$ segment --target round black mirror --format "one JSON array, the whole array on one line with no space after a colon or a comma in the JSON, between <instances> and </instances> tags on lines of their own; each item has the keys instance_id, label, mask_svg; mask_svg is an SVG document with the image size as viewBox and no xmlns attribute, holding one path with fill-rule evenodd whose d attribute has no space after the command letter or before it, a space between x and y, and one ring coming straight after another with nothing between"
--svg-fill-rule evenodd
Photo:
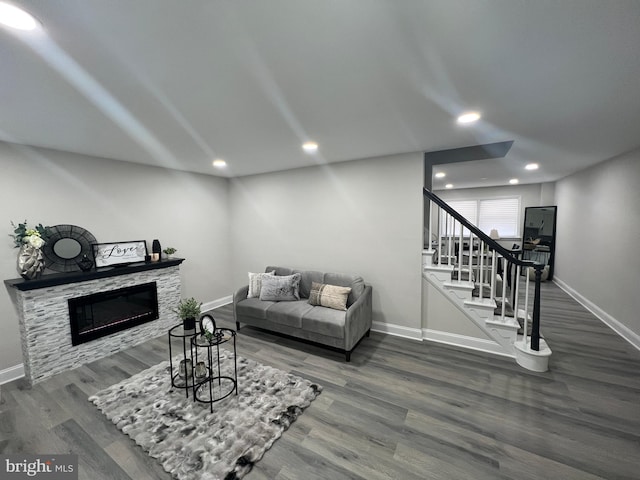
<instances>
[{"instance_id":1,"label":"round black mirror","mask_svg":"<svg viewBox=\"0 0 640 480\"><path fill-rule=\"evenodd\" d=\"M80 227L73 225L57 225L49 228L50 235L42 249L43 254L45 258L45 264L48 269L59 272L72 272L81 270L79 263L85 254L89 259L93 258L92 244L96 244L97 242L94 236L86 230Z\"/></svg>"}]
</instances>

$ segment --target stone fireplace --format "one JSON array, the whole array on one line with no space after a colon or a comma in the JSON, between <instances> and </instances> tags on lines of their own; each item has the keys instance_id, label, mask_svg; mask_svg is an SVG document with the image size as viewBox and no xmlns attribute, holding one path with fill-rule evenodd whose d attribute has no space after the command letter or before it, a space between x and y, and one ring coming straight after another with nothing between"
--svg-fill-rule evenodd
<instances>
[{"instance_id":1,"label":"stone fireplace","mask_svg":"<svg viewBox=\"0 0 640 480\"><path fill-rule=\"evenodd\" d=\"M46 275L37 280L26 281L19 279L4 281L13 291L12 298L18 311L25 376L32 385L57 373L77 367L164 334L179 321L173 310L181 297L180 265L182 258L151 263L145 263L96 271ZM76 333L84 339L77 343L72 332L70 307L80 311L81 321ZM99 315L88 305L101 298L105 299L103 311ZM126 319L114 319L113 312L118 310L126 304L130 306L124 307ZM157 303L155 307L150 309L141 304ZM124 322L126 330L119 330Z\"/></svg>"}]
</instances>

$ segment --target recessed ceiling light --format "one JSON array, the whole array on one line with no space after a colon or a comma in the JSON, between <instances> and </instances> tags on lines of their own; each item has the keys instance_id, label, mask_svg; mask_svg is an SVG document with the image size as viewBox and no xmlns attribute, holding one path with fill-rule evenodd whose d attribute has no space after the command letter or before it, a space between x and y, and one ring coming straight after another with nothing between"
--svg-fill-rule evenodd
<instances>
[{"instance_id":1,"label":"recessed ceiling light","mask_svg":"<svg viewBox=\"0 0 640 480\"><path fill-rule=\"evenodd\" d=\"M525 167L526 170L537 170L539 167L540 166L536 163L529 163L531 164L527 164Z\"/></svg>"},{"instance_id":2,"label":"recessed ceiling light","mask_svg":"<svg viewBox=\"0 0 640 480\"><path fill-rule=\"evenodd\" d=\"M480 113L476 112L467 112L463 114L462 114L457 118L457 122L460 124L469 124L475 122L481 118L481 117Z\"/></svg>"},{"instance_id":3,"label":"recessed ceiling light","mask_svg":"<svg viewBox=\"0 0 640 480\"><path fill-rule=\"evenodd\" d=\"M311 142L307 142L302 145L303 150L308 153L315 153L318 149L318 144L310 141Z\"/></svg>"},{"instance_id":4,"label":"recessed ceiling light","mask_svg":"<svg viewBox=\"0 0 640 480\"><path fill-rule=\"evenodd\" d=\"M25 11L15 6L4 2L0 2L0 23L9 27L21 30L32 30L36 28L38 24L34 17Z\"/></svg>"},{"instance_id":5,"label":"recessed ceiling light","mask_svg":"<svg viewBox=\"0 0 640 480\"><path fill-rule=\"evenodd\" d=\"M510 179L509 182L510 184L514 185L519 183L519 180L516 178L512 178L514 179Z\"/></svg>"},{"instance_id":6,"label":"recessed ceiling light","mask_svg":"<svg viewBox=\"0 0 640 480\"><path fill-rule=\"evenodd\" d=\"M217 168L222 168L226 166L227 164L225 160L221 159L215 159L214 161L213 159L212 165Z\"/></svg>"},{"instance_id":7,"label":"recessed ceiling light","mask_svg":"<svg viewBox=\"0 0 640 480\"><path fill-rule=\"evenodd\" d=\"M443 178L447 175L446 174L445 172L438 172L436 173L435 174L435 178Z\"/></svg>"},{"instance_id":8,"label":"recessed ceiling light","mask_svg":"<svg viewBox=\"0 0 640 480\"><path fill-rule=\"evenodd\" d=\"M446 189L450 189L453 188L453 184L449 183L450 184L446 184L445 187Z\"/></svg>"}]
</instances>

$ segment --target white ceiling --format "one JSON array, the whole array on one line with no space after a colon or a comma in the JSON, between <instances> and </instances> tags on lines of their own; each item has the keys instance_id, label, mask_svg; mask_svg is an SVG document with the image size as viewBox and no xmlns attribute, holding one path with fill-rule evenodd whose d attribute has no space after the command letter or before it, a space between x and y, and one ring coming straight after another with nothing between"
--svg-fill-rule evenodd
<instances>
[{"instance_id":1,"label":"white ceiling","mask_svg":"<svg viewBox=\"0 0 640 480\"><path fill-rule=\"evenodd\" d=\"M550 181L640 146L640 0L242 0L14 0L42 22L43 31L25 35L0 27L0 140L215 175L236 176L405 152L430 151L508 140L516 141L505 159L449 165L446 180L458 187L505 184L509 178L519 177L522 183ZM484 118L474 126L458 127L454 117L468 108L481 111ZM320 154L309 157L300 148L305 140L317 140ZM229 162L226 171L214 170L210 162L218 156ZM522 167L532 160L542 165L538 172L525 172Z\"/></svg>"}]
</instances>

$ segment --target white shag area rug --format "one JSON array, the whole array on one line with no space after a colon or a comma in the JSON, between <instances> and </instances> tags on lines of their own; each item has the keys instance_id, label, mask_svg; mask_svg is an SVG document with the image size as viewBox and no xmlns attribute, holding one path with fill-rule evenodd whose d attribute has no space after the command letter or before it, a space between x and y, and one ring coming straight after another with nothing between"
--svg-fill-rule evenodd
<instances>
[{"instance_id":1,"label":"white shag area rug","mask_svg":"<svg viewBox=\"0 0 640 480\"><path fill-rule=\"evenodd\" d=\"M211 414L209 404L194 402L191 389L187 400L183 389L172 388L168 360L88 397L121 431L129 436L152 457L158 460L166 471L179 480L230 480L242 478L322 390L321 386L275 368L237 356L238 395L233 394L214 404ZM233 376L233 357L228 351L220 349L222 374ZM172 363L177 368L179 356Z\"/></svg>"}]
</instances>

